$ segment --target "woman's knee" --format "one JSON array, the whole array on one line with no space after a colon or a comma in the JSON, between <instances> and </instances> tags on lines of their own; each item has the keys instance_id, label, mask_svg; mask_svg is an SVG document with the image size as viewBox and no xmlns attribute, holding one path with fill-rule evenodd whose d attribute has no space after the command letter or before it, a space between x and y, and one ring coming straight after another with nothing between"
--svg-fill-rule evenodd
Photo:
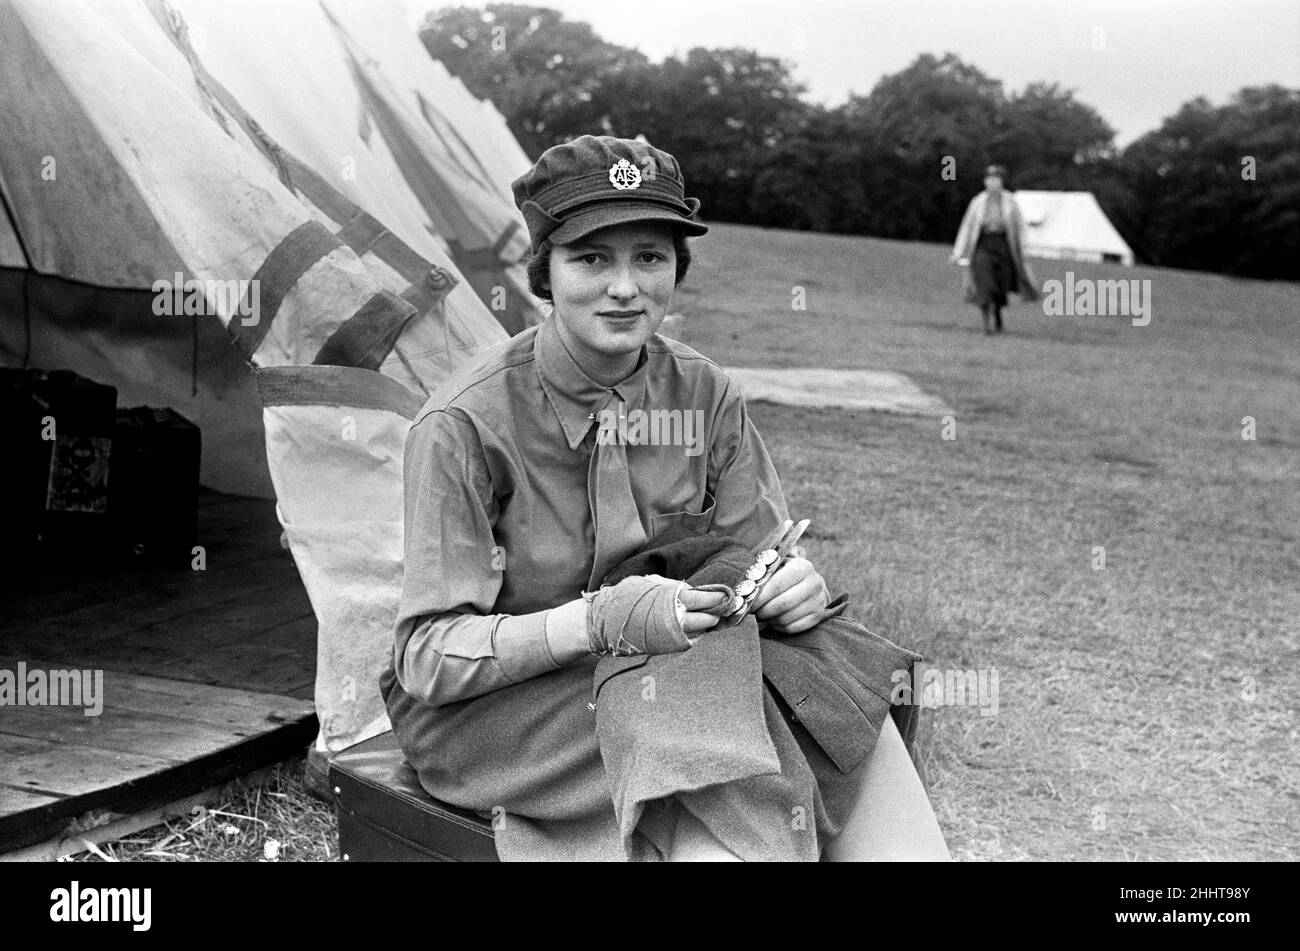
<instances>
[{"instance_id":1,"label":"woman's knee","mask_svg":"<svg viewBox=\"0 0 1300 951\"><path fill-rule=\"evenodd\" d=\"M875 750L860 769L858 793L840 835L826 847L826 856L833 861L950 861L951 857L924 787L892 718L887 717Z\"/></svg>"}]
</instances>

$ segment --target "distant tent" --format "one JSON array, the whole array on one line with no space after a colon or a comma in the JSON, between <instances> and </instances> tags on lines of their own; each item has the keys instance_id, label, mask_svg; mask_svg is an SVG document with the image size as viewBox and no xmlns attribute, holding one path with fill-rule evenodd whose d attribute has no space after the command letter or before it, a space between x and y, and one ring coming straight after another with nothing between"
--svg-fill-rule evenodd
<instances>
[{"instance_id":1,"label":"distant tent","mask_svg":"<svg viewBox=\"0 0 1300 951\"><path fill-rule=\"evenodd\" d=\"M1110 261L1130 266L1135 262L1133 252L1106 216L1093 194L1089 192L1043 191L1016 191L1015 196L1026 221L1028 232L1028 254L1037 257L1098 262Z\"/></svg>"},{"instance_id":2,"label":"distant tent","mask_svg":"<svg viewBox=\"0 0 1300 951\"><path fill-rule=\"evenodd\" d=\"M73 371L119 388L119 405L169 405L199 425L203 435L202 482L223 491L276 496L278 516L319 623L316 702L323 748L335 751L388 728L375 683L389 656L402 569L402 452L407 423L434 387L475 356L540 317L520 263L527 239L500 177L521 164L488 114L418 58L424 53L397 4L338 0L265 3L147 0L0 0L0 362ZM385 73L379 42L404 49L400 78ZM179 276L189 310L163 313ZM257 320L246 311L256 293Z\"/></svg>"}]
</instances>

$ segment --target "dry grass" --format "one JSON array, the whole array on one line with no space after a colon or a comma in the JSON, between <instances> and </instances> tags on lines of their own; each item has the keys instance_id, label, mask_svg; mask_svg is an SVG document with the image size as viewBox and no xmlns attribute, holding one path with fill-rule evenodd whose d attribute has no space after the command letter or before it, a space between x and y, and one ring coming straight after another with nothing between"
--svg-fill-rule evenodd
<instances>
[{"instance_id":1,"label":"dry grass","mask_svg":"<svg viewBox=\"0 0 1300 951\"><path fill-rule=\"evenodd\" d=\"M302 784L304 757L279 764L260 777L231 784L219 803L209 807L196 809L192 815L77 854L75 861L328 861L337 859L337 824L331 808L307 795Z\"/></svg>"},{"instance_id":2,"label":"dry grass","mask_svg":"<svg viewBox=\"0 0 1300 951\"><path fill-rule=\"evenodd\" d=\"M958 275L937 246L721 226L695 246L695 265L677 303L688 314L683 339L724 364L894 369L907 373L956 409L957 439L942 440L939 420L755 405L750 409L782 474L793 516L813 519L808 549L835 588L853 592L860 616L941 667L998 669L1001 709L990 717L969 706L931 710L922 741L934 806L958 859L1293 859L1297 857L1297 724L1300 478L1300 287L1168 271L1040 262L1038 275L1151 279L1155 314L1146 328L1115 317L1047 318L1037 307L1013 306L1005 337L983 338L975 310L960 303ZM283 843L282 858L333 858L329 812L301 794L298 763L218 808L259 821L219 817L114 845L116 858L261 858L267 836ZM792 287L806 287L808 310L791 311ZM1254 416L1259 439L1241 440L1241 417ZM1093 571L1093 546L1105 546L1106 568Z\"/></svg>"}]
</instances>

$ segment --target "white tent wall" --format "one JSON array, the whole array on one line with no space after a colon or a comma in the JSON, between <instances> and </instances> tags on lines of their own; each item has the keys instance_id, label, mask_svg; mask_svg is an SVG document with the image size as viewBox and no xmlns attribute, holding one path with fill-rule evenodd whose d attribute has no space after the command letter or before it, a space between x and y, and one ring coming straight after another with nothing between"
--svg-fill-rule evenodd
<instances>
[{"instance_id":1,"label":"white tent wall","mask_svg":"<svg viewBox=\"0 0 1300 951\"><path fill-rule=\"evenodd\" d=\"M123 19L115 21L103 7L83 3L53 4L58 10L38 11L32 3L0 4L0 40L5 54L0 59L0 94L3 98L4 139L0 141L0 179L8 211L34 269L104 287L149 289L155 279L183 264L181 256L154 213L170 196L151 194L149 185L141 186L141 157L110 126L117 119L147 128L167 116L157 110L192 111L174 80L153 65L138 49L123 42L125 35L143 28L137 19L143 7L122 8ZM202 150L211 146L220 130L203 128L194 138L173 144L177 164L196 162ZM115 71L104 54L110 48L122 57L122 70ZM56 19L73 23L66 32L50 26ZM147 87L137 97L131 87L138 84ZM93 42L96 33L106 37L102 46ZM111 216L95 213L111 207ZM247 157L246 168L259 163Z\"/></svg>"},{"instance_id":2,"label":"white tent wall","mask_svg":"<svg viewBox=\"0 0 1300 951\"><path fill-rule=\"evenodd\" d=\"M513 207L510 182L528 170L532 163L490 101L477 99L438 61L431 58L418 36L418 22L403 24L398 13L403 7L395 0L325 0L330 11L344 22L349 32L375 59L414 106L422 95L457 133L453 149L466 149L473 153L474 163L486 170L487 184L498 191L503 199ZM376 9L382 15L372 16Z\"/></svg>"},{"instance_id":3,"label":"white tent wall","mask_svg":"<svg viewBox=\"0 0 1300 951\"><path fill-rule=\"evenodd\" d=\"M472 98L441 64L430 57L414 29L400 19L400 5L393 0L328 0L327 7L391 81L406 105L421 113L421 100L435 111L434 119L444 121L453 133L440 136L449 153L513 211L513 199L508 185L532 165L512 136L502 136L498 127L484 116L482 107L492 105Z\"/></svg>"},{"instance_id":4,"label":"white tent wall","mask_svg":"<svg viewBox=\"0 0 1300 951\"><path fill-rule=\"evenodd\" d=\"M486 118L486 122L495 145L495 149L502 169L502 181L507 183L527 171L532 163L509 128L505 118L490 100L484 99L479 102L480 110Z\"/></svg>"},{"instance_id":5,"label":"white tent wall","mask_svg":"<svg viewBox=\"0 0 1300 951\"><path fill-rule=\"evenodd\" d=\"M454 293L473 294L497 307L503 289L507 304L493 314L513 333L539 320L542 312L527 290L521 261L528 249L523 218L514 207L502 166L491 143L500 138L482 118L476 101L450 79L444 80L395 4L290 0L261 5L242 0L219 5L201 0L175 0L203 63L278 144L301 158L339 191L384 222L409 245L433 261L436 254L455 261L469 281ZM447 107L458 120L440 134L425 112L440 118ZM384 128L385 115L397 125Z\"/></svg>"},{"instance_id":6,"label":"white tent wall","mask_svg":"<svg viewBox=\"0 0 1300 951\"><path fill-rule=\"evenodd\" d=\"M372 116L397 127L380 129L401 153L397 166L445 239L461 273L511 333L541 320L540 303L529 293L523 262L528 252L526 226L513 201L509 183L528 169L531 163L503 124L494 123L476 100L429 55L413 30L403 20L401 7L391 0L327 0L323 8L338 25L340 38L364 75L361 82L377 91L386 107L371 110ZM455 202L445 198L448 189L455 195Z\"/></svg>"},{"instance_id":7,"label":"white tent wall","mask_svg":"<svg viewBox=\"0 0 1300 951\"><path fill-rule=\"evenodd\" d=\"M509 198L509 183L529 169L532 163L507 126L504 118L490 101L476 99L466 88L460 79L449 75L442 64L430 60L447 77L448 107L463 135L474 134L492 147L484 149L484 161L489 163L495 180L501 184Z\"/></svg>"},{"instance_id":8,"label":"white tent wall","mask_svg":"<svg viewBox=\"0 0 1300 951\"><path fill-rule=\"evenodd\" d=\"M5 362L30 347L32 365L69 367L203 420L208 407L245 414L253 379L261 396L266 459L283 527L318 620L317 747L335 751L387 728L375 678L389 655L401 574L401 450L409 420L432 387L506 334L457 271L389 151L372 133L368 145L357 91L328 18L313 4L183 4L177 17L159 0L125 0L109 5L83 0L0 0L0 186L32 269L85 284L127 289L125 314L108 321L78 320L94 304L63 307L53 297L23 306L22 276L3 285ZM188 281L261 281L263 315L250 324L231 299L200 328L199 406L189 402L191 378L177 348L195 326L193 316L165 317L139 311L155 281L171 281L178 271ZM227 386L231 358L241 352L256 371ZM200 49L185 49L185 16L194 10ZM236 341L215 357L221 327ZM57 177L41 177L46 155L57 162ZM209 561L207 570L241 570Z\"/></svg>"},{"instance_id":9,"label":"white tent wall","mask_svg":"<svg viewBox=\"0 0 1300 951\"><path fill-rule=\"evenodd\" d=\"M1134 263L1133 252L1109 220L1092 193L1079 191L1016 191L1015 196L1027 224L1027 250L1031 256L1097 262L1112 260L1127 266Z\"/></svg>"},{"instance_id":10,"label":"white tent wall","mask_svg":"<svg viewBox=\"0 0 1300 951\"><path fill-rule=\"evenodd\" d=\"M182 16L197 56L208 70L275 141L324 177L334 188L375 216L412 248L431 260L447 255L447 246L392 162L381 139L367 132L363 105L335 31L317 3L306 0L278 0L272 3L231 0L215 3L200 0L168 0Z\"/></svg>"}]
</instances>

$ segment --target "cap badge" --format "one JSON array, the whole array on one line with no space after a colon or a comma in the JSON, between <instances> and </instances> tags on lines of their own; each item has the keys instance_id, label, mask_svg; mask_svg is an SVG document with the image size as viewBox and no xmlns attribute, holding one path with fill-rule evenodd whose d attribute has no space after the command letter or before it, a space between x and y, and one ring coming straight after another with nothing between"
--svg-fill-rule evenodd
<instances>
[{"instance_id":1,"label":"cap badge","mask_svg":"<svg viewBox=\"0 0 1300 951\"><path fill-rule=\"evenodd\" d=\"M609 180L616 189L623 190L638 188L642 181L642 177L639 169L626 159L621 159L611 167L609 173Z\"/></svg>"}]
</instances>

